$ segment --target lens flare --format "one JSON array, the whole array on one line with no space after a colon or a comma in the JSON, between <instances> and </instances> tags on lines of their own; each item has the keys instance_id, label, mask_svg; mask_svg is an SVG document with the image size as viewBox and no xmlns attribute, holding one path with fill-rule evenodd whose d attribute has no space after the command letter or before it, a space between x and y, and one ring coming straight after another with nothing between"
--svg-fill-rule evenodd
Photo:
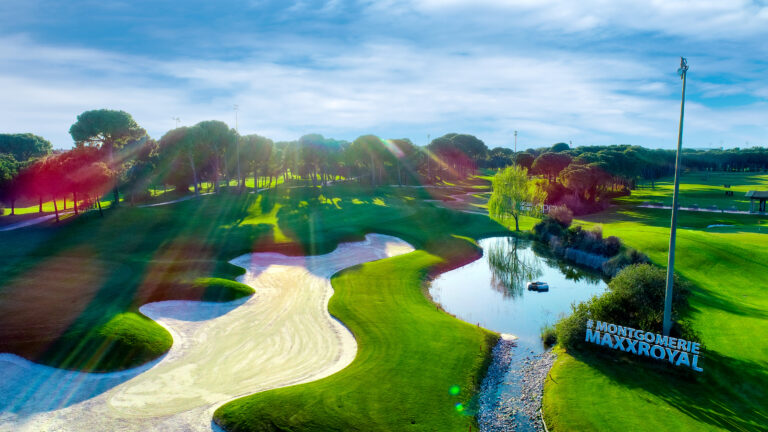
<instances>
[{"instance_id":1,"label":"lens flare","mask_svg":"<svg viewBox=\"0 0 768 432\"><path fill-rule=\"evenodd\" d=\"M450 387L449 392L452 396L455 396L459 394L460 392L460 388L458 385L454 385Z\"/></svg>"},{"instance_id":2,"label":"lens flare","mask_svg":"<svg viewBox=\"0 0 768 432\"><path fill-rule=\"evenodd\" d=\"M464 411L464 407L462 403L456 403L455 406L454 406L457 412L462 412Z\"/></svg>"}]
</instances>

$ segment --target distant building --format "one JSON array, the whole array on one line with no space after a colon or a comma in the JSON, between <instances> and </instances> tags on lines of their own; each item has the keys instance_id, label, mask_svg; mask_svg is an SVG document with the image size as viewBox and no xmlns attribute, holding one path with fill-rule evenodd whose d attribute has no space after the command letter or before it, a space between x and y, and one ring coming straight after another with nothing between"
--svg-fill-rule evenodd
<instances>
[{"instance_id":1,"label":"distant building","mask_svg":"<svg viewBox=\"0 0 768 432\"><path fill-rule=\"evenodd\" d=\"M764 213L766 212L766 202L768 199L768 191L747 191L746 195L750 200L750 212L754 212L754 204L756 200L759 203L757 212Z\"/></svg>"}]
</instances>

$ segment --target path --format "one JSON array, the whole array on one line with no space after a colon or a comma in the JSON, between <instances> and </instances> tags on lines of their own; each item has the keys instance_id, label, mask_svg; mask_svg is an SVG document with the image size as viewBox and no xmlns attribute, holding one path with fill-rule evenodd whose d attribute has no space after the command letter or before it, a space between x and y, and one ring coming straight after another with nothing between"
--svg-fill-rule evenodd
<instances>
[{"instance_id":1,"label":"path","mask_svg":"<svg viewBox=\"0 0 768 432\"><path fill-rule=\"evenodd\" d=\"M21 228L38 224L55 218L57 216L54 214L46 215L10 224L0 228L0 232L13 230ZM60 212L59 215L60 217L67 214L72 212Z\"/></svg>"},{"instance_id":2,"label":"path","mask_svg":"<svg viewBox=\"0 0 768 432\"><path fill-rule=\"evenodd\" d=\"M248 298L226 303L171 301L153 303L143 306L141 311L168 329L175 340L168 354L153 364L120 373L94 374L64 371L35 364L11 354L0 354L0 431L73 431L94 430L127 431L164 430L205 431L218 430L211 422L213 410L233 398L275 388L313 381L332 374L346 367L355 358L357 346L352 334L328 313L327 304L333 292L329 278L339 270L361 263L410 252L413 248L398 238L370 233L363 242L344 243L331 253L319 256L290 257L275 253L256 253L240 256L230 262L248 269L241 280L254 288L257 293Z\"/></svg>"},{"instance_id":3,"label":"path","mask_svg":"<svg viewBox=\"0 0 768 432\"><path fill-rule=\"evenodd\" d=\"M693 211L704 212L717 213L738 214L765 215L765 213L753 212L738 210L730 210L712 209L706 208L686 207L678 207L679 210ZM642 204L637 207L645 208L662 209L671 210L673 206L662 205L658 205Z\"/></svg>"},{"instance_id":4,"label":"path","mask_svg":"<svg viewBox=\"0 0 768 432\"><path fill-rule=\"evenodd\" d=\"M38 224L42 223L55 218L55 214L46 215L11 224L0 228L0 232L13 230ZM161 206L172 204L189 200L201 196L213 194L212 192L196 195L191 195L168 201L157 203L140 205L136 208L145 208ZM250 193L257 193L267 189L262 188ZM61 212L59 216L71 213L72 212Z\"/></svg>"}]
</instances>

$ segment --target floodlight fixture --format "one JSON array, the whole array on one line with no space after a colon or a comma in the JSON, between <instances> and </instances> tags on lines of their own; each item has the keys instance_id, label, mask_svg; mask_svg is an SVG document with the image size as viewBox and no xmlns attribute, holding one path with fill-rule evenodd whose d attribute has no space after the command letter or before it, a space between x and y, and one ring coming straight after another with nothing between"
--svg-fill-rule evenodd
<instances>
[{"instance_id":1,"label":"floodlight fixture","mask_svg":"<svg viewBox=\"0 0 768 432\"><path fill-rule=\"evenodd\" d=\"M687 72L689 68L685 58L681 56L679 72L682 80L682 90L681 105L678 140L675 166L674 185L672 208L670 237L667 272L663 324L663 335L669 336L672 325L672 321L671 317L672 313L673 284L676 235L676 229L678 208L679 188L679 179L681 163L681 152L683 132L684 111L686 82Z\"/></svg>"}]
</instances>

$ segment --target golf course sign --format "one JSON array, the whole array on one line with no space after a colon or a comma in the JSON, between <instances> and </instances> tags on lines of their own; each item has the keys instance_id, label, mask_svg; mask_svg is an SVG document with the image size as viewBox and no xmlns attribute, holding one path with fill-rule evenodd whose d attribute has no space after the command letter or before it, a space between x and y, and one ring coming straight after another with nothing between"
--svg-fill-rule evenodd
<instances>
[{"instance_id":1,"label":"golf course sign","mask_svg":"<svg viewBox=\"0 0 768 432\"><path fill-rule=\"evenodd\" d=\"M587 320L585 341L641 356L650 357L657 360L666 360L676 366L686 366L697 372L704 371L698 365L700 344L682 339L665 336L653 332L649 332L600 321Z\"/></svg>"}]
</instances>

